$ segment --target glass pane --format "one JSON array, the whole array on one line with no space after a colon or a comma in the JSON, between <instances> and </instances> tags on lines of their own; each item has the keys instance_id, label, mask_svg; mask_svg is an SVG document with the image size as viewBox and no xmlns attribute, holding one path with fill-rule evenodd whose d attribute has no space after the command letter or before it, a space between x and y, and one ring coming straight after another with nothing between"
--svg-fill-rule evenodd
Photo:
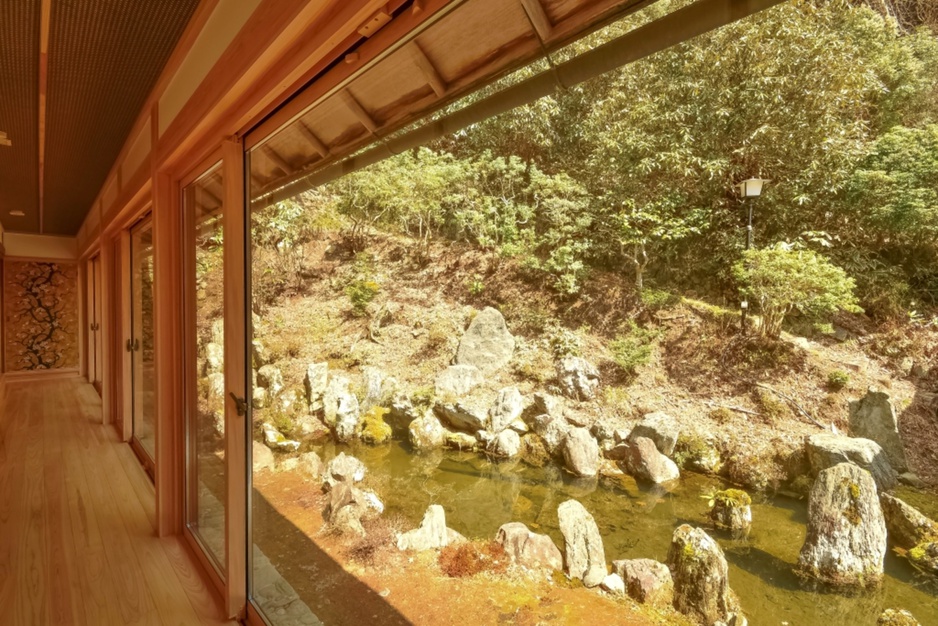
<instances>
[{"instance_id":1,"label":"glass pane","mask_svg":"<svg viewBox=\"0 0 938 626\"><path fill-rule=\"evenodd\" d=\"M132 268L131 276L132 310L132 337L131 341L132 357L133 406L133 435L152 463L155 458L155 399L153 305L153 279L154 273L152 224L148 219L134 228L131 233L131 246Z\"/></svg>"},{"instance_id":2,"label":"glass pane","mask_svg":"<svg viewBox=\"0 0 938 626\"><path fill-rule=\"evenodd\" d=\"M186 241L186 263L187 417L187 520L189 527L199 540L224 579L226 569L225 536L225 495L226 491L225 432L224 319L222 212L223 187L221 163L184 190Z\"/></svg>"}]
</instances>

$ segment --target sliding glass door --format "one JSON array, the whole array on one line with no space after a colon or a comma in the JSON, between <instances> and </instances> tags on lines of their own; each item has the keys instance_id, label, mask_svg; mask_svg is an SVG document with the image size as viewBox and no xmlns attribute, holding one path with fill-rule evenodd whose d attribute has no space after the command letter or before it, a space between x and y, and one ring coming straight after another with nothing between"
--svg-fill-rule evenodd
<instances>
[{"instance_id":1,"label":"sliding glass door","mask_svg":"<svg viewBox=\"0 0 938 626\"><path fill-rule=\"evenodd\" d=\"M153 315L154 253L152 220L147 216L136 224L130 231L130 305L131 333L125 344L125 349L130 352L132 425L131 444L152 476L155 466L155 391L154 330Z\"/></svg>"},{"instance_id":2,"label":"sliding glass door","mask_svg":"<svg viewBox=\"0 0 938 626\"><path fill-rule=\"evenodd\" d=\"M87 377L100 395L102 389L101 385L103 357L103 339L101 327L101 317L102 313L101 300L103 287L100 255L96 255L87 262L87 313L88 323L87 346Z\"/></svg>"},{"instance_id":3,"label":"sliding glass door","mask_svg":"<svg viewBox=\"0 0 938 626\"><path fill-rule=\"evenodd\" d=\"M183 212L185 256L185 298L186 428L186 524L220 578L225 580L227 564L225 544L226 501L225 422L225 335L224 302L223 182L222 165L218 163L184 189Z\"/></svg>"}]
</instances>

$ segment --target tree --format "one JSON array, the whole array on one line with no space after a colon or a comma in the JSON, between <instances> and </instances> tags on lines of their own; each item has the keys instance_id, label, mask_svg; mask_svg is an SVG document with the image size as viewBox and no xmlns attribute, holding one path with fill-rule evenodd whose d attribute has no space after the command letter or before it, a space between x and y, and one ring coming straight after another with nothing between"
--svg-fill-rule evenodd
<instances>
[{"instance_id":1,"label":"tree","mask_svg":"<svg viewBox=\"0 0 938 626\"><path fill-rule=\"evenodd\" d=\"M734 266L734 274L745 297L751 301L758 301L762 316L760 332L765 337L779 338L786 315L795 310L814 318L829 315L839 310L861 312L854 294L855 283L842 269L829 262L825 257L809 250L798 250L786 244L779 244L770 248L748 250L744 252L743 259Z\"/></svg>"}]
</instances>

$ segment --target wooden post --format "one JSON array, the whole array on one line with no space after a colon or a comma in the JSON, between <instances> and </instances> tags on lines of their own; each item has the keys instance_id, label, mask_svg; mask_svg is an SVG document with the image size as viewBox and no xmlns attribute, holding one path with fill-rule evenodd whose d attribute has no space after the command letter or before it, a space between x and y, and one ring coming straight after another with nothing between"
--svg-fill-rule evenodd
<instances>
[{"instance_id":1,"label":"wooden post","mask_svg":"<svg viewBox=\"0 0 938 626\"><path fill-rule=\"evenodd\" d=\"M247 557L246 517L248 513L246 504L247 486L247 416L239 414L238 406L232 396L242 399L246 406L250 401L247 386L247 325L246 321L248 300L245 257L247 216L244 192L245 188L244 151L240 139L227 139L222 145L224 195L223 200L224 278L225 387L227 391L225 406L225 459L227 464L226 525L226 547L228 570L226 582L226 606L228 617L235 618L243 617L246 603Z\"/></svg>"}]
</instances>

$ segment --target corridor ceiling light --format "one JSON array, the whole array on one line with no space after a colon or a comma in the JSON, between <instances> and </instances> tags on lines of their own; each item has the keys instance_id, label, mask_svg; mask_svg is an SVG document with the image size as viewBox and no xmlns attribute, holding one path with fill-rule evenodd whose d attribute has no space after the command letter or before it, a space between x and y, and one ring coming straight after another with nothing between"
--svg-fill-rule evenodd
<instances>
[{"instance_id":1,"label":"corridor ceiling light","mask_svg":"<svg viewBox=\"0 0 938 626\"><path fill-rule=\"evenodd\" d=\"M8 137L6 132L0 130L0 146L4 146L8 147L12 146L12 141Z\"/></svg>"},{"instance_id":2,"label":"corridor ceiling light","mask_svg":"<svg viewBox=\"0 0 938 626\"><path fill-rule=\"evenodd\" d=\"M761 195L762 190L764 183L771 182L767 179L755 178L751 178L738 183L736 186L741 196L745 198L753 197L757 197Z\"/></svg>"},{"instance_id":3,"label":"corridor ceiling light","mask_svg":"<svg viewBox=\"0 0 938 626\"><path fill-rule=\"evenodd\" d=\"M26 216L25 215L25 213L21 210L13 210L9 212L11 216L20 217Z\"/></svg>"}]
</instances>

